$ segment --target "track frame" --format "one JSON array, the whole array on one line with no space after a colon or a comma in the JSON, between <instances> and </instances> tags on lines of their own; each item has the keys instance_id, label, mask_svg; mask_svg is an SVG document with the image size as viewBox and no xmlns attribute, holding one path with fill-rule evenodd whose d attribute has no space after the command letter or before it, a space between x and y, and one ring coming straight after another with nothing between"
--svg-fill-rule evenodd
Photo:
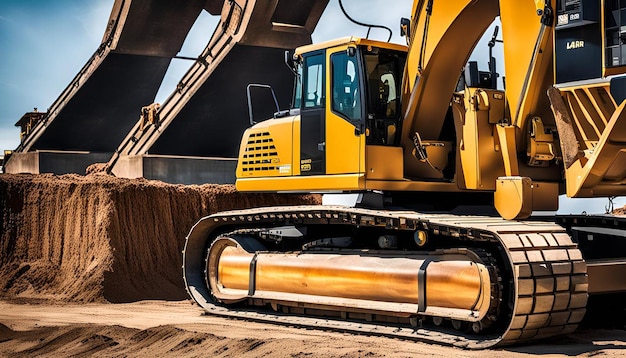
<instances>
[{"instance_id":1,"label":"track frame","mask_svg":"<svg viewBox=\"0 0 626 358\"><path fill-rule=\"evenodd\" d=\"M293 206L253 209L218 213L201 219L192 229L188 235L183 253L183 275L188 293L209 314L317 328L385 335L473 349L524 343L569 333L575 330L584 316L588 293L586 265L581 253L564 228L551 222L523 221L509 221L496 217L422 213L411 211L374 210L336 206ZM235 230L290 225L344 225L376 227L398 230L425 230L432 238L445 238L458 241L459 246L480 245L499 251L502 283L506 292L502 307L504 311L488 333L476 335L439 327L404 327L393 324L379 324L294 315L239 307L227 308L214 302L204 280L204 256L211 241L217 235Z\"/></svg>"}]
</instances>

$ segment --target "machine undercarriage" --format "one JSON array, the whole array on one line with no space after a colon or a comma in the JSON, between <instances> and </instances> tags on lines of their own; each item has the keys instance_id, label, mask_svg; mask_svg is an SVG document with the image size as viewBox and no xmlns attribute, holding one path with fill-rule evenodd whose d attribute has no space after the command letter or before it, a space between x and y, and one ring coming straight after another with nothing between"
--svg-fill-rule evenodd
<instances>
[{"instance_id":1,"label":"machine undercarriage","mask_svg":"<svg viewBox=\"0 0 626 358\"><path fill-rule=\"evenodd\" d=\"M184 255L184 275L189 293L208 312L246 318L344 330L363 331L461 346L475 349L526 342L572 332L583 318L588 295L587 268L580 251L562 227L548 222L513 222L494 217L460 216L445 214L426 214L408 211L383 211L327 206L308 206L249 210L216 214L199 221L189 235ZM264 310L249 311L249 306L265 306Z\"/></svg>"}]
</instances>

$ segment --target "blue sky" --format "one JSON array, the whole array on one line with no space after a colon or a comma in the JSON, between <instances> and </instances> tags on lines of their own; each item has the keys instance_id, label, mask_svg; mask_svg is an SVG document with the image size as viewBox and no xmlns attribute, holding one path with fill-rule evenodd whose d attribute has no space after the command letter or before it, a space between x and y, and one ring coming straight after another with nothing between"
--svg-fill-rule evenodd
<instances>
[{"instance_id":1,"label":"blue sky","mask_svg":"<svg viewBox=\"0 0 626 358\"><path fill-rule=\"evenodd\" d=\"M0 149L14 149L19 144L19 131L14 125L23 114L36 108L44 112L74 77L100 44L114 0L0 0ZM386 25L394 31L393 42L404 43L398 32L400 17L410 17L412 0L393 0L394 6L389 6L389 1L377 0L344 0L345 7L354 18L361 21ZM313 36L313 40L317 42L350 35L365 36L366 29L350 24L340 12L337 0L331 0ZM180 53L181 56L195 57L202 51L214 29L217 19L204 12L193 27ZM189 61L174 59L156 99L157 103L164 101L190 65ZM603 212L607 199L583 200L568 200L561 198L562 212ZM482 41L478 46L479 67L486 66L486 42ZM374 31L372 37L386 40L386 32ZM624 206L624 200L619 199L616 204ZM500 70L504 64L498 64Z\"/></svg>"},{"instance_id":2,"label":"blue sky","mask_svg":"<svg viewBox=\"0 0 626 358\"><path fill-rule=\"evenodd\" d=\"M75 1L59 0L35 1L3 0L0 4L0 149L14 149L19 141L19 131L13 125L26 112L36 107L43 111L52 103L95 50L102 37L113 1Z\"/></svg>"}]
</instances>

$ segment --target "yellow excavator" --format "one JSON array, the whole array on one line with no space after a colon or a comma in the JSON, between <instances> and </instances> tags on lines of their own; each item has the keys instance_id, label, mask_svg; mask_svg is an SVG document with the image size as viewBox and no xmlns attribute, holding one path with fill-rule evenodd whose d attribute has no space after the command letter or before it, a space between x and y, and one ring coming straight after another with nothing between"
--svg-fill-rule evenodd
<instances>
[{"instance_id":1,"label":"yellow excavator","mask_svg":"<svg viewBox=\"0 0 626 358\"><path fill-rule=\"evenodd\" d=\"M626 34L626 4L622 1L548 0L414 0L411 18L400 21L408 46L352 37L301 47L284 59L294 72L295 83L292 107L258 123L250 109L252 126L243 134L237 169L237 189L244 192L310 192L330 194L324 205L262 208L218 213L202 219L189 232L183 255L183 275L189 295L210 313L253 319L396 336L479 349L499 345L517 344L573 332L584 317L589 295L626 291L625 219L609 215L530 216L534 212L556 211L560 194L572 197L611 197L626 194ZM498 17L502 26L501 41L497 27L488 47L501 42L506 69L501 77L490 54L489 71L480 71L470 57L480 38Z\"/></svg>"}]
</instances>

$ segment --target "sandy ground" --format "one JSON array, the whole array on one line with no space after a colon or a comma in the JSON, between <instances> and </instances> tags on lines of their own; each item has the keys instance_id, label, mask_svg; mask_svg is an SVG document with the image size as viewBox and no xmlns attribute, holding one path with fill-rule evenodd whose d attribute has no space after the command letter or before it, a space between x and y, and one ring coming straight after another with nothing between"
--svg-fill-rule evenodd
<instances>
[{"instance_id":1,"label":"sandy ground","mask_svg":"<svg viewBox=\"0 0 626 358\"><path fill-rule=\"evenodd\" d=\"M87 304L29 303L10 301L0 301L0 356L23 357L93 356L110 357L133 356L166 356L255 357L265 356L278 357L401 357L418 356L441 357L532 357L539 355L546 357L626 357L626 330L585 330L540 344L485 351L471 351L416 342L380 337L349 334L258 323L203 315L202 310L189 301L146 301L124 304L91 303Z\"/></svg>"}]
</instances>

